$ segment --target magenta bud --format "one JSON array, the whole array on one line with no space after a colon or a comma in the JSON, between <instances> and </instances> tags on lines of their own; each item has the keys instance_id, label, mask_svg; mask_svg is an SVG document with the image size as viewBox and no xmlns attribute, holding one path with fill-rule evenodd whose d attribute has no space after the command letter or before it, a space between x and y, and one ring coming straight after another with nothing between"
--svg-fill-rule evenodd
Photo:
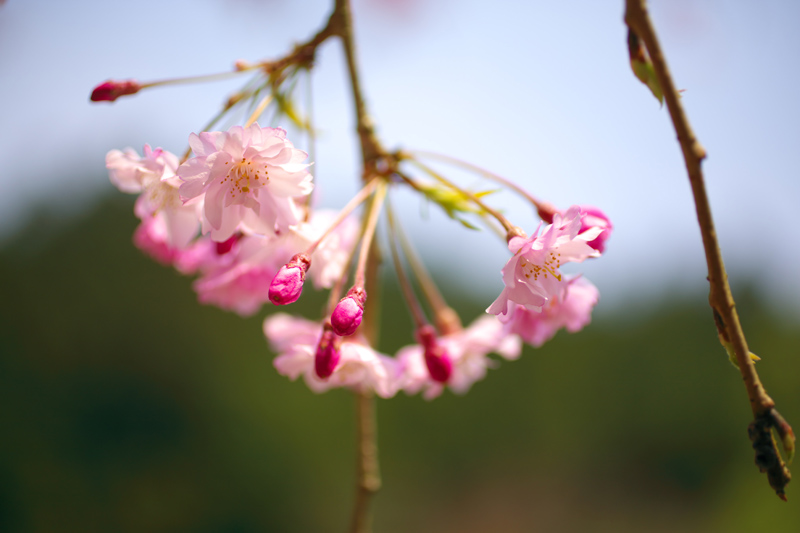
<instances>
[{"instance_id":1,"label":"magenta bud","mask_svg":"<svg viewBox=\"0 0 800 533\"><path fill-rule=\"evenodd\" d=\"M443 347L438 343L435 331L433 327L427 324L417 329L417 336L424 349L424 355L426 366L430 375L433 380L442 383L446 383L449 379L452 373L452 360Z\"/></svg>"},{"instance_id":2,"label":"magenta bud","mask_svg":"<svg viewBox=\"0 0 800 533\"><path fill-rule=\"evenodd\" d=\"M580 206L581 210L581 227L579 233L582 233L594 227L604 228L601 234L593 240L586 243L591 247L599 252L603 253L605 248L605 242L610 236L613 226L607 216L598 208L591 206Z\"/></svg>"},{"instance_id":3,"label":"magenta bud","mask_svg":"<svg viewBox=\"0 0 800 533\"><path fill-rule=\"evenodd\" d=\"M346 336L353 335L362 321L364 305L366 300L366 291L362 288L353 287L348 291L347 296L341 299L334 310L331 317L331 323L334 331L341 336Z\"/></svg>"},{"instance_id":4,"label":"magenta bud","mask_svg":"<svg viewBox=\"0 0 800 533\"><path fill-rule=\"evenodd\" d=\"M330 324L325 324L322 335L318 344L315 356L315 372L319 378L326 379L331 376L339 362L341 357L340 347L341 339L334 332Z\"/></svg>"},{"instance_id":5,"label":"magenta bud","mask_svg":"<svg viewBox=\"0 0 800 533\"><path fill-rule=\"evenodd\" d=\"M133 80L120 81L108 80L94 88L89 99L94 102L105 101L112 102L122 96L135 94L141 89L141 85L137 82Z\"/></svg>"},{"instance_id":6,"label":"magenta bud","mask_svg":"<svg viewBox=\"0 0 800 533\"><path fill-rule=\"evenodd\" d=\"M444 349L437 345L437 350L425 350L425 360L428 371L433 380L442 383L446 383L449 379L452 373L452 362L449 356Z\"/></svg>"},{"instance_id":7,"label":"magenta bud","mask_svg":"<svg viewBox=\"0 0 800 533\"><path fill-rule=\"evenodd\" d=\"M548 224L552 224L554 216L558 211L553 205L545 202L540 202L537 206L537 214L544 222Z\"/></svg>"},{"instance_id":8,"label":"magenta bud","mask_svg":"<svg viewBox=\"0 0 800 533\"><path fill-rule=\"evenodd\" d=\"M276 305L286 305L295 302L301 295L306 272L310 266L310 259L304 254L297 254L285 265L280 269L271 282L269 289L269 300Z\"/></svg>"},{"instance_id":9,"label":"magenta bud","mask_svg":"<svg viewBox=\"0 0 800 533\"><path fill-rule=\"evenodd\" d=\"M221 242L214 242L217 255L224 255L231 251L231 250L238 240L242 237L242 233L237 233L232 236L226 240Z\"/></svg>"}]
</instances>

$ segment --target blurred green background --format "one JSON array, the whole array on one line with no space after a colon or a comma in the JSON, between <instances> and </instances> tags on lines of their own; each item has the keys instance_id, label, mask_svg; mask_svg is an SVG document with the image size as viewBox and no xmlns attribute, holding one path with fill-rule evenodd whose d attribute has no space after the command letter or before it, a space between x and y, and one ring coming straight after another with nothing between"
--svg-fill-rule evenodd
<instances>
[{"instance_id":1,"label":"blurred green background","mask_svg":"<svg viewBox=\"0 0 800 533\"><path fill-rule=\"evenodd\" d=\"M354 494L354 399L342 389L319 395L276 374L260 328L264 314L248 319L197 304L188 279L150 261L130 244L133 228L132 199L118 194L75 218L34 217L21 233L3 243L0 255L0 421L0 532L172 532L345 531ZM577 336L562 333L540 350L527 349L518 362L504 362L462 398L449 393L431 402L403 395L378 403L380 454L384 485L374 504L376 532L599 531L797 532L800 528L797 490L790 484L788 505L778 500L755 468L746 430L750 416L744 388L717 341L704 293L672 300L642 302L631 295L630 310L605 311L601 301L592 324ZM750 346L764 358L758 366L763 380L789 422L800 424L799 360L800 329L743 284L734 288ZM389 353L409 341L407 314L392 286L385 287L382 348ZM449 298L468 321L488 303L469 300L469 292L445 286ZM321 299L311 293L294 310L313 315Z\"/></svg>"}]
</instances>

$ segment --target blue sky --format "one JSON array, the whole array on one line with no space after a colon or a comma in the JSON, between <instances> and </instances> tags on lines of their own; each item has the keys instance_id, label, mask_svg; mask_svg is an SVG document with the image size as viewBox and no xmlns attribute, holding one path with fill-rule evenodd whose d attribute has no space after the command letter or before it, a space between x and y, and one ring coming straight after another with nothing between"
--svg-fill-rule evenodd
<instances>
[{"instance_id":1,"label":"blue sky","mask_svg":"<svg viewBox=\"0 0 800 533\"><path fill-rule=\"evenodd\" d=\"M359 58L370 108L386 146L434 150L465 159L519 182L536 195L564 208L574 203L599 205L616 224L605 258L579 266L600 289L609 308L678 290L706 299L704 257L683 161L667 114L629 71L621 1L545 2L427 0L354 0ZM94 85L108 78L148 80L229 70L234 60L278 57L323 24L329 3L315 0L297 2L222 0L113 2L99 1L8 0L0 9L0 191L0 239L20 228L35 205L68 213L113 190L104 175L104 155L109 149L148 144L181 153L189 134L201 127L239 83L230 81L155 90L109 105L89 105L87 96ZM732 280L754 277L775 302L800 313L799 251L793 239L800 196L800 105L797 98L796 56L800 49L800 3L785 1L651 0L654 21L694 129L709 155L704 168L723 252ZM339 46L330 42L321 51L313 81L316 121L321 132L314 169L321 206L341 206L355 190L358 174L350 105ZM454 280L467 281L490 302L501 286L499 270L507 259L502 243L488 233L468 233L431 207L425 211L411 194L402 194L406 223L428 261L446 265ZM515 223L531 230L537 224L530 207L508 194L491 197ZM480 181L466 176L462 183L476 186Z\"/></svg>"}]
</instances>

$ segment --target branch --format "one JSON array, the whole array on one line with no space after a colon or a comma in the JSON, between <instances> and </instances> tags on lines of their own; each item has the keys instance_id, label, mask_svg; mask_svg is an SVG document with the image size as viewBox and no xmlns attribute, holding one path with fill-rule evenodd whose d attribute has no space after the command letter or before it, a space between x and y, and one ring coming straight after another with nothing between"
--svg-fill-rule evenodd
<instances>
[{"instance_id":1,"label":"branch","mask_svg":"<svg viewBox=\"0 0 800 533\"><path fill-rule=\"evenodd\" d=\"M357 407L357 462L356 469L357 479L356 496L353 511L351 529L352 533L369 533L371 529L370 505L373 497L381 487L381 481L377 451L377 435L374 397L370 392L361 391L356 393ZM336 0L334 10L329 24L342 41L347 64L351 91L353 98L356 117L356 128L360 142L364 179L384 172L381 162L388 159L387 154L375 137L372 123L367 112L355 57L355 48L353 36L350 0ZM376 245L370 243L366 266L366 288L373 301L377 301L379 256ZM366 310L362 330L373 347L377 344L377 305L369 305ZM375 238L374 234L368 237L371 241Z\"/></svg>"},{"instance_id":2,"label":"branch","mask_svg":"<svg viewBox=\"0 0 800 533\"><path fill-rule=\"evenodd\" d=\"M709 302L713 312L720 341L728 352L732 351L743 378L755 420L748 429L756 454L756 464L762 472L767 472L770 484L780 498L786 500L784 489L792 477L779 454L770 428L776 428L783 438L784 446L791 455L793 448L793 433L774 408L775 403L767 394L759 379L739 321L717 239L703 177L702 161L706 156L706 152L695 136L684 111L650 19L644 0L626 0L625 21L630 30L644 42L666 102L683 154L693 194L707 262L710 287ZM792 434L792 442L782 435ZM781 421L785 426L781 432Z\"/></svg>"}]
</instances>

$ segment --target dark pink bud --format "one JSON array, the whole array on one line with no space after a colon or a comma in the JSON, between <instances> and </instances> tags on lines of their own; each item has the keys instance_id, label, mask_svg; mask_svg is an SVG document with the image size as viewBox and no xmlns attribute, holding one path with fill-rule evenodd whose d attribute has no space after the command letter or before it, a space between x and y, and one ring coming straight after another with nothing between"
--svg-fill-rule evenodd
<instances>
[{"instance_id":1,"label":"dark pink bud","mask_svg":"<svg viewBox=\"0 0 800 533\"><path fill-rule=\"evenodd\" d=\"M366 292L363 288L357 287L353 287L348 291L347 296L341 299L334 310L331 317L331 323L334 330L339 336L348 336L354 333L362 321L364 305L366 300Z\"/></svg>"},{"instance_id":2,"label":"dark pink bud","mask_svg":"<svg viewBox=\"0 0 800 533\"><path fill-rule=\"evenodd\" d=\"M310 266L310 259L304 254L296 254L288 263L282 267L272 280L269 289L269 298L272 303L276 305L286 305L295 302L301 295L306 272Z\"/></svg>"},{"instance_id":3,"label":"dark pink bud","mask_svg":"<svg viewBox=\"0 0 800 533\"><path fill-rule=\"evenodd\" d=\"M134 94L138 92L141 88L140 84L134 80L118 81L108 80L94 88L89 99L94 102L105 101L112 102L122 96Z\"/></svg>"},{"instance_id":4,"label":"dark pink bud","mask_svg":"<svg viewBox=\"0 0 800 533\"><path fill-rule=\"evenodd\" d=\"M237 233L232 236L226 240L222 242L215 242L216 250L217 255L223 255L230 252L236 242L242 237L242 233Z\"/></svg>"},{"instance_id":5,"label":"dark pink bud","mask_svg":"<svg viewBox=\"0 0 800 533\"><path fill-rule=\"evenodd\" d=\"M431 378L435 381L442 383L446 383L449 379L452 373L452 361L444 348L438 343L435 331L433 327L429 325L424 325L417 330L417 336L420 343L424 349L424 356L426 365Z\"/></svg>"},{"instance_id":6,"label":"dark pink bud","mask_svg":"<svg viewBox=\"0 0 800 533\"><path fill-rule=\"evenodd\" d=\"M315 355L315 373L322 379L327 379L333 373L337 366L341 357L340 346L341 338L335 334L330 324L325 324Z\"/></svg>"},{"instance_id":7,"label":"dark pink bud","mask_svg":"<svg viewBox=\"0 0 800 533\"><path fill-rule=\"evenodd\" d=\"M593 240L586 243L599 252L603 253L605 248L605 242L610 236L613 226L607 216L598 208L591 206L580 206L581 210L581 224L580 234L594 227L598 227L603 228L603 232L598 237Z\"/></svg>"},{"instance_id":8,"label":"dark pink bud","mask_svg":"<svg viewBox=\"0 0 800 533\"><path fill-rule=\"evenodd\" d=\"M544 222L548 224L552 224L554 215L559 212L557 208L551 204L545 202L541 202L536 206L538 215Z\"/></svg>"}]
</instances>

